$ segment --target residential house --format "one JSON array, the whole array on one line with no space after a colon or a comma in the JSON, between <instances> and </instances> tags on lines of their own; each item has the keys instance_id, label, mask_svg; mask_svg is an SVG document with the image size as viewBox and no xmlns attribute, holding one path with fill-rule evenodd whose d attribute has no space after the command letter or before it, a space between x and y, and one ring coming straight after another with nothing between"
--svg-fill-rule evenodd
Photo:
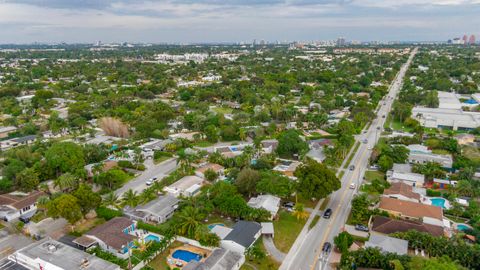
<instances>
[{"instance_id":1,"label":"residential house","mask_svg":"<svg viewBox=\"0 0 480 270\"><path fill-rule=\"evenodd\" d=\"M195 139L195 135L197 134L201 135L200 134L199 132L181 132L179 133L171 134L167 137L172 140L181 139L185 139L190 141L194 141Z\"/></svg>"},{"instance_id":2,"label":"residential house","mask_svg":"<svg viewBox=\"0 0 480 270\"><path fill-rule=\"evenodd\" d=\"M10 139L3 141L0 142L0 149L3 150L4 150L20 146L24 145L28 145L34 142L35 141L37 136L35 135L30 135L26 136L15 138Z\"/></svg>"},{"instance_id":3,"label":"residential house","mask_svg":"<svg viewBox=\"0 0 480 270\"><path fill-rule=\"evenodd\" d=\"M154 151L162 151L164 150L166 145L173 142L173 140L168 139L164 140L156 139L150 139L150 141L143 144L139 147L142 149L142 154L145 158L149 158L153 157L154 153Z\"/></svg>"},{"instance_id":4,"label":"residential house","mask_svg":"<svg viewBox=\"0 0 480 270\"><path fill-rule=\"evenodd\" d=\"M222 179L225 177L224 170L225 168L222 166L218 164L212 163L205 163L207 164L203 164L198 167L195 172L195 175L203 179L205 179L205 177L204 173L209 169L213 171L218 175L218 179Z\"/></svg>"},{"instance_id":5,"label":"residential house","mask_svg":"<svg viewBox=\"0 0 480 270\"><path fill-rule=\"evenodd\" d=\"M80 237L75 239L73 242L84 248L88 248L94 245L97 245L104 250L109 252L121 258L128 258L128 249L134 245L133 241L137 238L129 233L135 231L135 222L125 217L116 217L92 229Z\"/></svg>"},{"instance_id":6,"label":"residential house","mask_svg":"<svg viewBox=\"0 0 480 270\"><path fill-rule=\"evenodd\" d=\"M200 190L200 189L203 185L203 179L195 175L189 175L191 176L186 176L177 181L169 186L165 187L164 188L163 190L171 195L176 197L180 196L189 197L196 195Z\"/></svg>"},{"instance_id":7,"label":"residential house","mask_svg":"<svg viewBox=\"0 0 480 270\"><path fill-rule=\"evenodd\" d=\"M0 139L8 137L10 134L16 131L17 131L17 127L11 126L3 126L1 127L0 128Z\"/></svg>"},{"instance_id":8,"label":"residential house","mask_svg":"<svg viewBox=\"0 0 480 270\"><path fill-rule=\"evenodd\" d=\"M243 144L227 146L214 147L214 152L218 152L219 153L223 156L227 158L232 158L241 155L246 147L253 147L253 144L247 143L248 144Z\"/></svg>"},{"instance_id":9,"label":"residential house","mask_svg":"<svg viewBox=\"0 0 480 270\"><path fill-rule=\"evenodd\" d=\"M407 255L408 251L408 241L383 235L375 234L371 234L369 240L365 244L365 249L370 247L375 248L379 248L382 252L389 253L395 253L399 255Z\"/></svg>"},{"instance_id":10,"label":"residential house","mask_svg":"<svg viewBox=\"0 0 480 270\"><path fill-rule=\"evenodd\" d=\"M25 269L58 270L120 270L122 267L102 259L92 254L89 254L78 249L64 244L55 240L49 239L45 239L33 243L23 248L8 256L8 259L15 264L15 265L7 269Z\"/></svg>"},{"instance_id":11,"label":"residential house","mask_svg":"<svg viewBox=\"0 0 480 270\"><path fill-rule=\"evenodd\" d=\"M135 220L145 222L162 223L167 221L173 214L178 207L179 199L173 196L169 195L164 195L157 198L151 201L146 204L138 206L132 209L128 209L124 211L125 215Z\"/></svg>"},{"instance_id":12,"label":"residential house","mask_svg":"<svg viewBox=\"0 0 480 270\"><path fill-rule=\"evenodd\" d=\"M420 232L428 233L434 236L439 237L445 235L444 228L441 226L434 225L412 220L408 220L394 219L382 216L375 216L372 221L370 225L371 231L382 234L390 234L400 232L406 232L410 230L414 230Z\"/></svg>"},{"instance_id":13,"label":"residential house","mask_svg":"<svg viewBox=\"0 0 480 270\"><path fill-rule=\"evenodd\" d=\"M419 203L415 202L407 201L386 197L381 197L380 202L378 208L387 212L394 216L397 216L406 219L423 221L425 223L431 224L439 226L444 226L443 219L443 212L442 208L436 206Z\"/></svg>"},{"instance_id":14,"label":"residential house","mask_svg":"<svg viewBox=\"0 0 480 270\"><path fill-rule=\"evenodd\" d=\"M37 209L37 199L45 194L40 191L34 191L30 193L14 192L8 194L4 194L0 195L0 218L8 222L16 219L22 217L29 218L35 214Z\"/></svg>"},{"instance_id":15,"label":"residential house","mask_svg":"<svg viewBox=\"0 0 480 270\"><path fill-rule=\"evenodd\" d=\"M384 190L383 195L383 196L396 199L415 202L421 202L421 195L413 191L413 187L401 181L397 182L393 182L389 188Z\"/></svg>"},{"instance_id":16,"label":"residential house","mask_svg":"<svg viewBox=\"0 0 480 270\"><path fill-rule=\"evenodd\" d=\"M223 248L215 248L210 254L204 261L197 261L193 260L181 269L183 270L239 270L245 261L245 257L243 254L239 253Z\"/></svg>"},{"instance_id":17,"label":"residential house","mask_svg":"<svg viewBox=\"0 0 480 270\"><path fill-rule=\"evenodd\" d=\"M279 159L279 163L272 169L275 171L277 171L289 177L294 178L294 173L297 167L301 165L301 162L297 161L281 159Z\"/></svg>"},{"instance_id":18,"label":"residential house","mask_svg":"<svg viewBox=\"0 0 480 270\"><path fill-rule=\"evenodd\" d=\"M428 153L414 152L410 152L408 157L408 161L412 164L424 164L428 162L435 162L440 164L443 168L448 169L452 169L453 161L452 155L448 154L440 154Z\"/></svg>"},{"instance_id":19,"label":"residential house","mask_svg":"<svg viewBox=\"0 0 480 270\"><path fill-rule=\"evenodd\" d=\"M392 171L387 172L387 181L391 183L400 182L402 182L409 185L413 187L422 187L425 183L425 176L422 174L415 173L409 172L404 172L398 171L394 170L396 171Z\"/></svg>"},{"instance_id":20,"label":"residential house","mask_svg":"<svg viewBox=\"0 0 480 270\"><path fill-rule=\"evenodd\" d=\"M273 219L275 218L277 214L280 207L280 203L281 199L277 197L272 195L267 194L265 195L260 195L256 197L252 197L248 202L249 206L257 209L261 209L262 208L270 212L271 216L270 218Z\"/></svg>"},{"instance_id":21,"label":"residential house","mask_svg":"<svg viewBox=\"0 0 480 270\"><path fill-rule=\"evenodd\" d=\"M269 154L274 153L278 146L278 140L274 139L270 139L268 140L263 140L260 142L262 150L262 153L267 154Z\"/></svg>"},{"instance_id":22,"label":"residential house","mask_svg":"<svg viewBox=\"0 0 480 270\"><path fill-rule=\"evenodd\" d=\"M451 187L454 187L457 183L457 181L446 179L442 179L434 178L433 180L433 184L438 186L438 188L443 189L447 189Z\"/></svg>"},{"instance_id":23,"label":"residential house","mask_svg":"<svg viewBox=\"0 0 480 270\"><path fill-rule=\"evenodd\" d=\"M233 226L232 230L221 242L221 247L242 254L250 247L254 244L261 235L261 230L262 228L260 224L256 222L246 221L240 220Z\"/></svg>"}]
</instances>

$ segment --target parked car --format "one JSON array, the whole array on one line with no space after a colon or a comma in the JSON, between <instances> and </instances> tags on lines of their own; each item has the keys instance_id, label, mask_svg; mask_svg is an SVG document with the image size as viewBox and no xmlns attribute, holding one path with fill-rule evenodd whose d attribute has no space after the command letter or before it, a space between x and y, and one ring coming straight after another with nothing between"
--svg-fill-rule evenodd
<instances>
[{"instance_id":1,"label":"parked car","mask_svg":"<svg viewBox=\"0 0 480 270\"><path fill-rule=\"evenodd\" d=\"M351 189L355 189L356 187L355 183L351 183L349 187Z\"/></svg>"},{"instance_id":2,"label":"parked car","mask_svg":"<svg viewBox=\"0 0 480 270\"><path fill-rule=\"evenodd\" d=\"M296 205L295 204L294 202L284 202L283 205L283 207L288 208L292 208Z\"/></svg>"},{"instance_id":3,"label":"parked car","mask_svg":"<svg viewBox=\"0 0 480 270\"><path fill-rule=\"evenodd\" d=\"M349 170L353 171L354 169L355 171L355 166L353 165L352 164L349 168Z\"/></svg>"},{"instance_id":4,"label":"parked car","mask_svg":"<svg viewBox=\"0 0 480 270\"><path fill-rule=\"evenodd\" d=\"M369 232L369 228L367 226L360 224L356 224L355 227L356 230L365 232Z\"/></svg>"},{"instance_id":5,"label":"parked car","mask_svg":"<svg viewBox=\"0 0 480 270\"><path fill-rule=\"evenodd\" d=\"M328 208L328 210L327 208L323 215L323 218L329 219L330 218L332 213L332 209Z\"/></svg>"},{"instance_id":6,"label":"parked car","mask_svg":"<svg viewBox=\"0 0 480 270\"><path fill-rule=\"evenodd\" d=\"M148 186L152 185L154 181L152 177L150 180L149 178L146 182L147 187Z\"/></svg>"},{"instance_id":7,"label":"parked car","mask_svg":"<svg viewBox=\"0 0 480 270\"><path fill-rule=\"evenodd\" d=\"M365 139L361 141L365 144L369 142L367 141L369 140Z\"/></svg>"},{"instance_id":8,"label":"parked car","mask_svg":"<svg viewBox=\"0 0 480 270\"><path fill-rule=\"evenodd\" d=\"M322 251L325 253L329 253L331 251L332 245L330 242L325 242L322 248Z\"/></svg>"}]
</instances>

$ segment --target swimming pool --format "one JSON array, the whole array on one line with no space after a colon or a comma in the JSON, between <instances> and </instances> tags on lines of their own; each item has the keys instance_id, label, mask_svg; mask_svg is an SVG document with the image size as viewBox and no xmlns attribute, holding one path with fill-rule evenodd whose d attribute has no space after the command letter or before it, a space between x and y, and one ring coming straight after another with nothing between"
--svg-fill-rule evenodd
<instances>
[{"instance_id":1,"label":"swimming pool","mask_svg":"<svg viewBox=\"0 0 480 270\"><path fill-rule=\"evenodd\" d=\"M431 201L431 205L436 206L443 208L445 208L445 202L446 200L442 198L432 198L430 199Z\"/></svg>"},{"instance_id":2,"label":"swimming pool","mask_svg":"<svg viewBox=\"0 0 480 270\"><path fill-rule=\"evenodd\" d=\"M471 104L478 104L478 102L477 101L473 99L469 99L469 100L464 101L464 103Z\"/></svg>"},{"instance_id":3,"label":"swimming pool","mask_svg":"<svg viewBox=\"0 0 480 270\"><path fill-rule=\"evenodd\" d=\"M189 262L193 260L196 261L200 261L202 258L202 256L198 254L187 250L178 249L174 251L172 255L173 258L183 260L181 261Z\"/></svg>"},{"instance_id":4,"label":"swimming pool","mask_svg":"<svg viewBox=\"0 0 480 270\"><path fill-rule=\"evenodd\" d=\"M464 231L470 229L470 226L469 226L465 224L457 224L457 230Z\"/></svg>"},{"instance_id":5,"label":"swimming pool","mask_svg":"<svg viewBox=\"0 0 480 270\"><path fill-rule=\"evenodd\" d=\"M160 242L160 238L158 236L151 234L148 235L143 239L147 242L153 241Z\"/></svg>"},{"instance_id":6,"label":"swimming pool","mask_svg":"<svg viewBox=\"0 0 480 270\"><path fill-rule=\"evenodd\" d=\"M219 225L217 226L225 226L225 224L219 223L212 223L214 224L209 224L208 227L209 230L212 230L215 226Z\"/></svg>"}]
</instances>

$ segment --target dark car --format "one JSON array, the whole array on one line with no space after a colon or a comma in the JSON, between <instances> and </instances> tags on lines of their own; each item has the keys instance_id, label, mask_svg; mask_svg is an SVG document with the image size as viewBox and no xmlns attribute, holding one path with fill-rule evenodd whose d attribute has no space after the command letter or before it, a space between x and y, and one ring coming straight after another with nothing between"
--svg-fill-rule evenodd
<instances>
[{"instance_id":1,"label":"dark car","mask_svg":"<svg viewBox=\"0 0 480 270\"><path fill-rule=\"evenodd\" d=\"M322 248L322 251L325 253L329 253L331 251L332 245L330 242L325 242Z\"/></svg>"},{"instance_id":2,"label":"dark car","mask_svg":"<svg viewBox=\"0 0 480 270\"><path fill-rule=\"evenodd\" d=\"M294 202L284 202L283 205L283 207L288 208L292 208L296 205L295 204Z\"/></svg>"},{"instance_id":3,"label":"dark car","mask_svg":"<svg viewBox=\"0 0 480 270\"><path fill-rule=\"evenodd\" d=\"M367 226L359 224L357 224L356 226L355 224L355 229L359 231L368 232L369 232L369 228Z\"/></svg>"},{"instance_id":4,"label":"dark car","mask_svg":"<svg viewBox=\"0 0 480 270\"><path fill-rule=\"evenodd\" d=\"M353 171L354 169L355 171L355 166L353 165L352 164L349 168L349 170Z\"/></svg>"},{"instance_id":5,"label":"dark car","mask_svg":"<svg viewBox=\"0 0 480 270\"><path fill-rule=\"evenodd\" d=\"M327 208L323 215L324 218L328 219L330 218L332 213L332 209L328 208L328 210Z\"/></svg>"}]
</instances>

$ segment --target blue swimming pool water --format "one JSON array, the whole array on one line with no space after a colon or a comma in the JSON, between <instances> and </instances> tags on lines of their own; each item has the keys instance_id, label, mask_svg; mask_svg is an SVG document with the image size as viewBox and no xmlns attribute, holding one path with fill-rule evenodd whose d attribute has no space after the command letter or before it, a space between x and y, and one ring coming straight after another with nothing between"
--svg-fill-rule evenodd
<instances>
[{"instance_id":1,"label":"blue swimming pool water","mask_svg":"<svg viewBox=\"0 0 480 270\"><path fill-rule=\"evenodd\" d=\"M464 224L457 224L457 230L464 231L468 229L470 229L470 227Z\"/></svg>"},{"instance_id":2,"label":"blue swimming pool water","mask_svg":"<svg viewBox=\"0 0 480 270\"><path fill-rule=\"evenodd\" d=\"M467 100L463 103L472 104L477 104L478 102L477 101L473 99L468 99L470 100Z\"/></svg>"},{"instance_id":3,"label":"blue swimming pool water","mask_svg":"<svg viewBox=\"0 0 480 270\"><path fill-rule=\"evenodd\" d=\"M225 225L220 223L216 223L214 224L210 224L208 225L208 229L211 230L216 226L218 225L219 226L225 226Z\"/></svg>"},{"instance_id":4,"label":"blue swimming pool water","mask_svg":"<svg viewBox=\"0 0 480 270\"><path fill-rule=\"evenodd\" d=\"M441 198L433 198L429 199L431 200L431 205L437 206L443 208L445 208L445 199Z\"/></svg>"},{"instance_id":5,"label":"blue swimming pool water","mask_svg":"<svg viewBox=\"0 0 480 270\"><path fill-rule=\"evenodd\" d=\"M150 234L148 235L144 238L146 242L154 241L159 242L160 240L160 238L159 237L152 234Z\"/></svg>"},{"instance_id":6,"label":"blue swimming pool water","mask_svg":"<svg viewBox=\"0 0 480 270\"><path fill-rule=\"evenodd\" d=\"M172 255L173 258L183 260L181 261L189 262L193 260L196 261L200 261L202 258L202 256L196 253L191 252L186 250L178 249L179 250L175 250Z\"/></svg>"}]
</instances>

